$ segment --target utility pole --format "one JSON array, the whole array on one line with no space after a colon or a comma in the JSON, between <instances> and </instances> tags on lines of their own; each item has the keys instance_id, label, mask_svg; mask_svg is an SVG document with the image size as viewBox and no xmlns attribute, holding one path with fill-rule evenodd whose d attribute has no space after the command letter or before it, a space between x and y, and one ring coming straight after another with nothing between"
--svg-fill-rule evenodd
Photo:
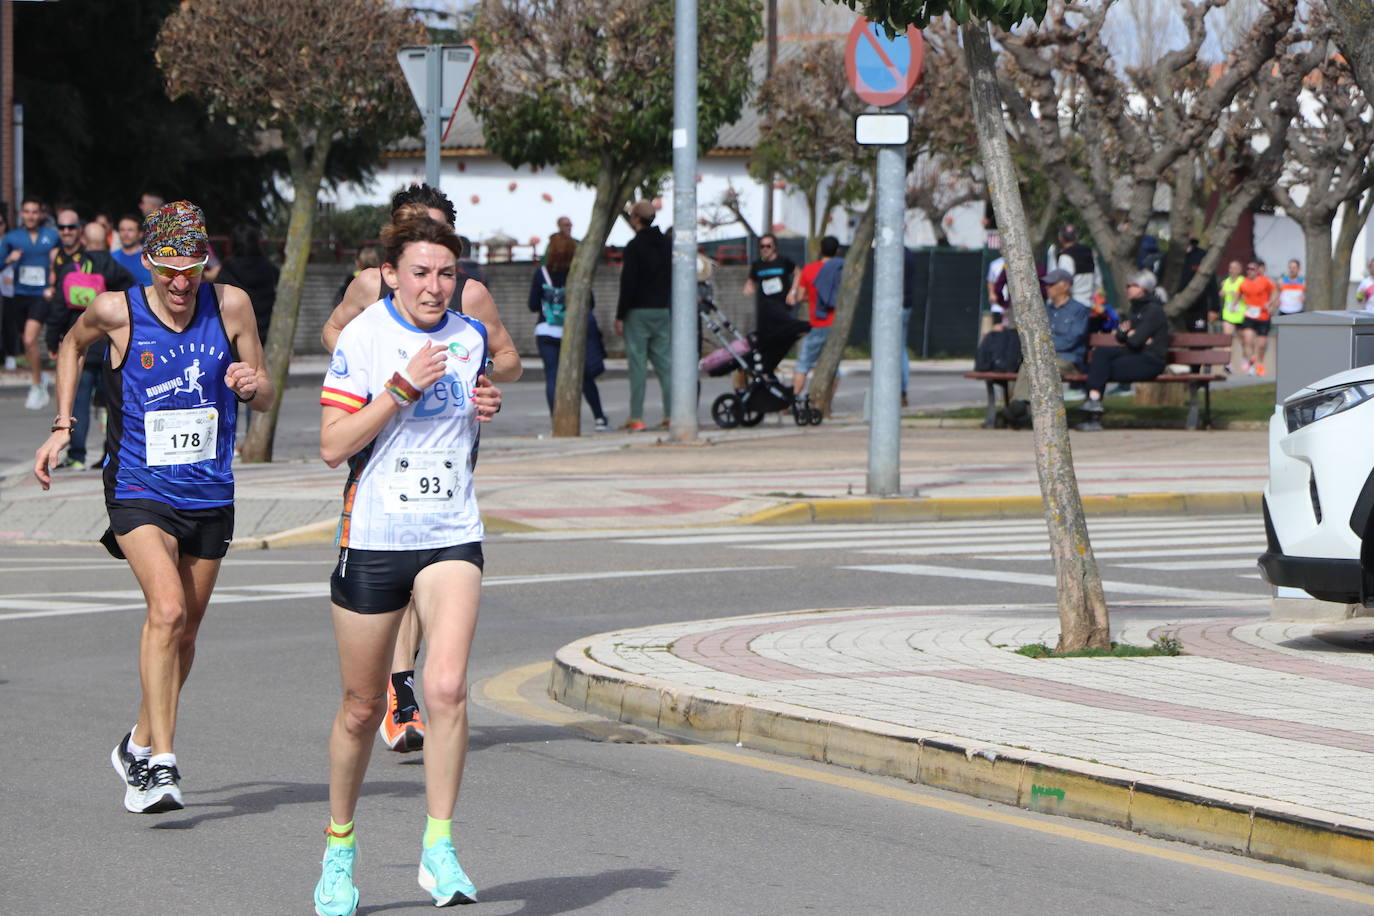
<instances>
[{"instance_id":1,"label":"utility pole","mask_svg":"<svg viewBox=\"0 0 1374 916\"><path fill-rule=\"evenodd\" d=\"M677 442L695 441L698 433L697 413L698 359L697 256L697 63L698 45L697 0L676 0L675 17L673 167L673 224L671 338L671 436Z\"/></svg>"},{"instance_id":2,"label":"utility pole","mask_svg":"<svg viewBox=\"0 0 1374 916\"><path fill-rule=\"evenodd\" d=\"M776 67L778 46L777 23L777 0L766 0L766 44L765 81L771 78ZM774 221L774 192L773 177L770 173L765 179L761 234L773 232ZM769 115L765 110L764 115Z\"/></svg>"}]
</instances>

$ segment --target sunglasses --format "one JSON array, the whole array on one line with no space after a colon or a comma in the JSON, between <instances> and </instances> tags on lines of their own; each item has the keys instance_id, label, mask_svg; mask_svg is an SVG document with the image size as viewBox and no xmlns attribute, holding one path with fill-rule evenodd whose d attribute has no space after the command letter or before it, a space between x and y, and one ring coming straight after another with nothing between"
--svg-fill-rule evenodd
<instances>
[{"instance_id":1,"label":"sunglasses","mask_svg":"<svg viewBox=\"0 0 1374 916\"><path fill-rule=\"evenodd\" d=\"M772 249L776 246L770 243L760 243L759 246L760 249Z\"/></svg>"},{"instance_id":2,"label":"sunglasses","mask_svg":"<svg viewBox=\"0 0 1374 916\"><path fill-rule=\"evenodd\" d=\"M145 255L154 272L163 278L174 279L179 276L190 278L198 278L208 263L208 255L196 263L183 268L179 268L160 263L151 257Z\"/></svg>"},{"instance_id":3,"label":"sunglasses","mask_svg":"<svg viewBox=\"0 0 1374 916\"><path fill-rule=\"evenodd\" d=\"M78 224L57 224L57 229L65 231L74 231L80 229L82 225Z\"/></svg>"}]
</instances>

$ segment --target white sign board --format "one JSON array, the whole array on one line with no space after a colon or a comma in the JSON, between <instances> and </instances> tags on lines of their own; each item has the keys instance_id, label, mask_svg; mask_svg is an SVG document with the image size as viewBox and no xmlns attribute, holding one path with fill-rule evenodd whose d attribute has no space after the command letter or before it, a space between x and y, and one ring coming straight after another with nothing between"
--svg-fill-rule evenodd
<instances>
[{"instance_id":1,"label":"white sign board","mask_svg":"<svg viewBox=\"0 0 1374 916\"><path fill-rule=\"evenodd\" d=\"M446 136L475 68L478 57L477 47L470 45L438 45L440 65L440 81L441 89L437 117L447 124L444 132ZM398 61L422 116L426 115L429 102L429 87L427 69L427 48L423 46L407 46L398 51Z\"/></svg>"},{"instance_id":2,"label":"white sign board","mask_svg":"<svg viewBox=\"0 0 1374 916\"><path fill-rule=\"evenodd\" d=\"M910 139L910 118L904 113L869 113L856 116L855 123L855 131L856 141L862 145L905 145Z\"/></svg>"}]
</instances>

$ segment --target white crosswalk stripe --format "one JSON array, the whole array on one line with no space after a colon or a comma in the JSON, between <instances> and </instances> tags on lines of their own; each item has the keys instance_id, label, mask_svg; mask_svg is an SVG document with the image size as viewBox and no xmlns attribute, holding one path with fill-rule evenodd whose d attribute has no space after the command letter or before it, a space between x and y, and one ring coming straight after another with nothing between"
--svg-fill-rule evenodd
<instances>
[{"instance_id":1,"label":"white crosswalk stripe","mask_svg":"<svg viewBox=\"0 0 1374 916\"><path fill-rule=\"evenodd\" d=\"M726 531L718 529L707 532L638 532L618 540L633 544L672 547L712 545L751 551L806 551L859 553L887 557L952 559L995 562L1011 560L1030 561L1050 559L1050 543L1043 519L944 521L883 525L874 524L790 526L786 528L756 526ZM1088 527L1094 555L1103 565L1150 572L1219 571L1228 579L1249 578L1266 545L1262 521L1255 516L1161 517L1118 516L1089 518ZM1123 592L1165 595L1195 591L1164 586L1117 583ZM1048 581L1030 574L1004 571L997 578L1003 581L1042 585ZM882 566L885 571L925 569L932 575L936 567L907 563ZM986 572L975 572L978 577L989 578Z\"/></svg>"}]
</instances>

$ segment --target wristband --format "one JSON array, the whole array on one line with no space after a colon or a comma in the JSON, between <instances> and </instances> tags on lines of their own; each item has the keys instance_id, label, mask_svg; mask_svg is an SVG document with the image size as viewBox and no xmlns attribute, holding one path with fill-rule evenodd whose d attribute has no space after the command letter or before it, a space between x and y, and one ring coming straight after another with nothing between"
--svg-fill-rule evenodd
<instances>
[{"instance_id":1,"label":"wristband","mask_svg":"<svg viewBox=\"0 0 1374 916\"><path fill-rule=\"evenodd\" d=\"M60 430L67 431L71 431L76 421L75 416L68 416L56 415L54 419L50 432L55 432ZM70 421L70 425L65 426L59 425L63 419Z\"/></svg>"},{"instance_id":2,"label":"wristband","mask_svg":"<svg viewBox=\"0 0 1374 916\"><path fill-rule=\"evenodd\" d=\"M422 393L420 389L414 385L407 375L401 372L393 373L393 375L387 384L388 391L394 389L400 392L405 398L407 402L412 403L421 399Z\"/></svg>"}]
</instances>

